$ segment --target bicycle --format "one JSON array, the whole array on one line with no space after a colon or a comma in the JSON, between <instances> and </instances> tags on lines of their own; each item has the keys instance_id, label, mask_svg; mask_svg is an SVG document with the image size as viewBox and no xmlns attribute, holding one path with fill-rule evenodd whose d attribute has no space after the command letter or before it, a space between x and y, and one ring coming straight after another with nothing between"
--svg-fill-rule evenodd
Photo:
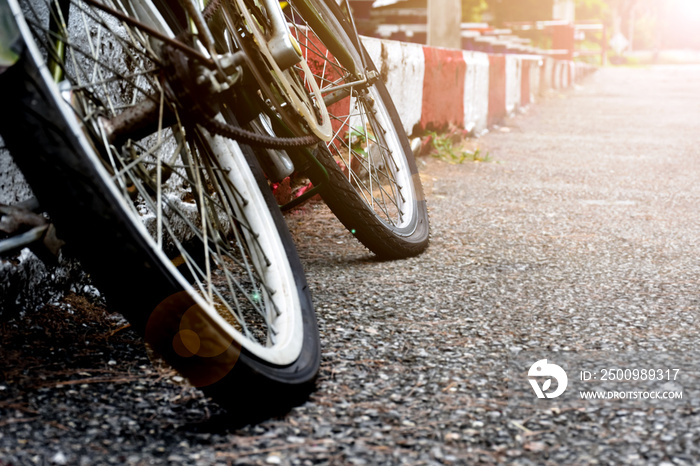
<instances>
[{"instance_id":1,"label":"bicycle","mask_svg":"<svg viewBox=\"0 0 700 466\"><path fill-rule=\"evenodd\" d=\"M278 99L274 90L261 85L257 91L265 97L282 121L273 126L276 131L286 136L304 135L313 132L326 142L313 148L288 150L296 167L309 167L301 170L319 187L287 207L292 207L318 193L333 212L352 234L371 251L381 258L398 259L417 255L426 249L429 239L429 226L427 209L414 157L396 109L378 71L365 51L353 22L348 1L344 0L345 11L334 1L312 0L291 1L285 11L285 16L303 64L307 64L313 76L311 91L317 87L330 116L330 134L320 114L315 122L305 118L306 127L301 126L295 112L284 112L285 104ZM279 73L269 73L276 65L264 52L259 60L253 60L252 67L258 83L274 83ZM258 43L264 43L265 31L255 31ZM298 69L304 77L308 77L308 69ZM255 56L254 49L248 55ZM305 165L305 159L313 162Z\"/></svg>"},{"instance_id":2,"label":"bicycle","mask_svg":"<svg viewBox=\"0 0 700 466\"><path fill-rule=\"evenodd\" d=\"M269 189L269 181L293 169L308 174L333 210L363 243L390 258L419 253L427 244L427 213L408 144L386 91L338 5L312 0L299 0L283 14L277 1L209 2L206 7L192 0L183 0L180 5L158 0L5 0L0 6L16 20L17 62L0 76L7 98L0 126L3 138L45 209L114 307L122 312L165 360L222 405L256 417L303 401L312 389L320 361L318 330L303 272L285 223ZM319 38L325 39L324 67L311 73L312 52L319 53ZM234 140L267 147L255 153ZM340 118L334 107L349 110ZM265 400L264 406L242 400Z\"/></svg>"}]
</instances>

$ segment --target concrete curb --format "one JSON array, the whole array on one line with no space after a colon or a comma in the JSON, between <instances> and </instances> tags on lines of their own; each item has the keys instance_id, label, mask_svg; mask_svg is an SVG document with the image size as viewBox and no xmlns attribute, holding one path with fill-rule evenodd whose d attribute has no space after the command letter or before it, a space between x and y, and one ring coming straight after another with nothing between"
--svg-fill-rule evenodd
<instances>
[{"instance_id":1,"label":"concrete curb","mask_svg":"<svg viewBox=\"0 0 700 466\"><path fill-rule=\"evenodd\" d=\"M541 95L551 89L557 90L572 87L576 82L597 69L595 66L536 55L493 54L432 47L375 38L363 38L363 42L393 97L404 127L408 135L416 135L427 130L441 131L453 127L464 129L477 135L519 109L532 103Z\"/></svg>"}]
</instances>

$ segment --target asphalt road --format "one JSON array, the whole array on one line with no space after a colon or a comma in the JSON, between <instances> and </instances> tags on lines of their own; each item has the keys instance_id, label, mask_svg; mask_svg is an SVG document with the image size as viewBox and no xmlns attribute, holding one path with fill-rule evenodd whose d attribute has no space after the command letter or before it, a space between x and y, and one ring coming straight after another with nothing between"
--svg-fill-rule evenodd
<instances>
[{"instance_id":1,"label":"asphalt road","mask_svg":"<svg viewBox=\"0 0 700 466\"><path fill-rule=\"evenodd\" d=\"M288 215L313 293L324 345L321 377L313 399L284 417L241 429L227 429L216 406L163 370L152 369L137 339L117 317L74 298L70 307L55 308L52 318L28 315L30 333L19 335L15 323L2 324L4 379L0 385L0 464L152 464L469 464L478 463L547 464L696 464L700 459L699 331L700 183L700 66L602 69L577 89L551 95L478 141L491 162L454 165L430 158L420 162L432 219L432 246L421 257L395 262L377 262L319 205ZM530 364L543 359L566 368L570 387L559 399L537 399L526 378ZM596 376L583 387L627 394L624 399L578 400L582 368ZM640 393L682 392L682 399L651 400ZM626 381L604 380L618 367ZM637 378L662 371L656 380L632 380L636 368Z\"/></svg>"}]
</instances>

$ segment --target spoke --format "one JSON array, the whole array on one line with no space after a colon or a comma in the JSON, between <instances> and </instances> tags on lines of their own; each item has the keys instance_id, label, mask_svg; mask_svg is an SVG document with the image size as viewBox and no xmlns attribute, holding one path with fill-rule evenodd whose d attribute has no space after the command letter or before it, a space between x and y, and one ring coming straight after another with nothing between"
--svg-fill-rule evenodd
<instances>
[{"instance_id":1,"label":"spoke","mask_svg":"<svg viewBox=\"0 0 700 466\"><path fill-rule=\"evenodd\" d=\"M303 30L294 21L296 31L300 32L305 37L305 44L307 51L311 51L312 54L319 58L324 60L332 66L338 73L340 75L350 74L348 70L335 60L331 61L327 58L328 50L323 50L318 46L315 43L305 31L313 31L304 20L305 27L304 25ZM316 37L315 33L313 37Z\"/></svg>"},{"instance_id":2,"label":"spoke","mask_svg":"<svg viewBox=\"0 0 700 466\"><path fill-rule=\"evenodd\" d=\"M396 180L393 174L401 171L397 164L393 153L385 142L384 145L379 144L379 147L382 152L382 157L387 165L383 173L389 181L393 196L390 198L397 201L395 202L398 212L398 219L399 223L402 223L404 214L402 206L407 202L402 193L402 188ZM379 132L375 131L375 136L378 142L380 140L384 140L386 132L381 125L376 116L373 112L368 112L368 117L373 123L373 127L379 127ZM401 205L397 204L400 198ZM389 164L390 162L394 169Z\"/></svg>"},{"instance_id":3,"label":"spoke","mask_svg":"<svg viewBox=\"0 0 700 466\"><path fill-rule=\"evenodd\" d=\"M375 166L374 172L383 175L386 179L394 184L398 184L392 173L385 171L381 170L380 168ZM369 171L369 165L367 161L361 155L356 153L355 159L359 161L362 165L362 167ZM375 143L375 147L378 147L380 151L384 146L378 143ZM379 184L380 180L380 176L374 176L374 178ZM382 155L383 160L386 160L387 155ZM350 147L344 143L345 147Z\"/></svg>"},{"instance_id":4,"label":"spoke","mask_svg":"<svg viewBox=\"0 0 700 466\"><path fill-rule=\"evenodd\" d=\"M372 201L371 207L374 207L373 183L372 163L372 159L370 137L367 130L367 124L364 112L362 112L361 104L356 98L355 105L360 115L362 126L362 136L365 140L367 149L367 157L370 188L369 190ZM352 131L350 134L352 135Z\"/></svg>"},{"instance_id":5,"label":"spoke","mask_svg":"<svg viewBox=\"0 0 700 466\"><path fill-rule=\"evenodd\" d=\"M213 287L211 277L211 267L208 250L209 249L208 240L211 236L208 232L208 225L207 220L208 214L204 200L204 189L201 178L200 168L194 160L194 171L196 178L196 185L201 212L200 213L202 228L202 236L204 237L203 246L204 250L203 252L205 259L206 279L209 301L213 306Z\"/></svg>"},{"instance_id":6,"label":"spoke","mask_svg":"<svg viewBox=\"0 0 700 466\"><path fill-rule=\"evenodd\" d=\"M108 63L101 63L100 66L116 76L112 79L108 79L82 84L81 74L87 76L88 74L79 63L79 60L76 59L76 54L89 59L94 58L91 54L74 45L74 43L67 38L64 38L60 35L44 29L34 22L28 20L30 26L46 31L49 37L56 39L60 39L66 43L67 50L69 48L72 65L76 72L72 75L77 81L77 87L74 82L72 87L89 90L95 87L102 87L106 82L127 81L129 75L125 75L118 71ZM130 82L130 86L144 95L149 98L148 90L141 88ZM142 74L154 73L158 70L154 68L151 72L145 72ZM50 44L46 47L51 50ZM100 99L94 99L96 102ZM64 66L64 71L67 71Z\"/></svg>"},{"instance_id":7,"label":"spoke","mask_svg":"<svg viewBox=\"0 0 700 466\"><path fill-rule=\"evenodd\" d=\"M210 280L210 275L199 267L196 261L186 250L179 241L169 222L165 220L164 225L170 238L174 243L181 256L185 259L185 263L196 282L197 286L202 292L207 293L211 291L221 298L221 302L239 322L243 329L247 329L240 303L237 297L236 290L243 295L249 297L248 302L258 314L267 319L266 312L256 303L250 297L248 291L235 280L227 280L235 286L235 289L231 289L231 296L235 299L237 311L234 311L223 297L216 287L211 287L207 285L211 282L209 280L205 286L200 277ZM171 203L167 202L169 208L178 215L180 219L188 223L192 231L199 240L205 245L205 253L208 258L210 253L216 254L217 251L211 249L210 244L215 241L208 241L197 228L178 207ZM134 176L131 172L127 172L132 182L136 187L139 193L151 210L156 208L146 191L141 184L139 178ZM222 262L220 269L230 278L236 279ZM230 252L226 251L226 256L242 265L236 258L230 255ZM210 303L214 305L213 298ZM247 336L252 336L248 332ZM254 279L252 283L256 283Z\"/></svg>"},{"instance_id":8,"label":"spoke","mask_svg":"<svg viewBox=\"0 0 700 466\"><path fill-rule=\"evenodd\" d=\"M162 248L162 235L163 231L162 224L162 209L163 205L162 198L162 158L161 151L157 150L156 171L157 199L156 222L156 228L157 244L160 250ZM162 143L162 115L163 95L161 92L161 100L157 140L156 147L160 147Z\"/></svg>"},{"instance_id":9,"label":"spoke","mask_svg":"<svg viewBox=\"0 0 700 466\"><path fill-rule=\"evenodd\" d=\"M157 150L161 148L161 143L158 143L157 145L150 149L144 152L139 156L119 170L114 172L112 176L112 180L117 180L121 178L125 173L133 168L137 165L141 163L146 163L144 159L147 157L152 155L153 151ZM158 167L161 163L160 158L160 154L157 154L158 160L154 163L156 166L157 171ZM104 142L108 144L105 135L105 140ZM113 163L113 167L116 169Z\"/></svg>"},{"instance_id":10,"label":"spoke","mask_svg":"<svg viewBox=\"0 0 700 466\"><path fill-rule=\"evenodd\" d=\"M196 282L198 288L207 294L211 305L215 305L213 294L222 299L219 304L223 304L236 319L239 324L249 338L253 337L246 325L242 306L237 297L237 293L248 297L247 301L255 311L259 315L264 319L271 332L275 331L269 320L268 313L256 302L249 290L240 285L224 262L214 258L223 256L227 257L244 270L253 289L253 295L260 298L273 295L274 291L266 287L262 291L258 286L260 279L252 272L253 268L247 261L248 253L235 225L248 227L245 223L235 219L232 213L227 214L235 235L237 247L240 252L240 258L232 255L230 251L220 249L217 240L207 233L203 234L176 205L166 200L169 209L188 225L191 230L204 246L205 262L212 258L223 271L229 287L229 293L236 302L236 310L232 309L217 287L213 286L210 266L203 271L196 262L176 238L169 221L164 221L163 226L175 244L181 256L186 259L187 266ZM139 177L134 175L130 170L125 170L126 166L122 163L121 173L126 173L151 211L156 211L159 207L155 205L146 191L142 186ZM200 205L204 205L203 197L205 192L201 178L195 182L200 193ZM213 200L210 196L205 195L209 205L213 207ZM202 168L195 164L194 172L199 175ZM204 220L203 232L211 231ZM275 304L271 303L277 315L281 314ZM274 341L274 336L269 334L270 341ZM204 283L199 277L205 278ZM208 215L204 214L203 219Z\"/></svg>"},{"instance_id":11,"label":"spoke","mask_svg":"<svg viewBox=\"0 0 700 466\"><path fill-rule=\"evenodd\" d=\"M341 127L338 132L335 133L333 140L337 140L342 143L342 145L350 151L351 149L349 145L341 138L337 136L343 131L343 127ZM396 182L392 175L389 173L377 170L377 172L382 174L392 181ZM344 121L345 127L351 131L352 129L349 125L345 124L349 119L352 115L348 115ZM366 169L366 165L363 158L359 156L355 158L361 162ZM377 147L384 148L388 151L390 149L386 149L386 147L379 144ZM338 121L342 121L336 117L331 117ZM342 160L343 157L338 153ZM329 148L334 145L330 144ZM345 160L342 161L345 163Z\"/></svg>"},{"instance_id":12,"label":"spoke","mask_svg":"<svg viewBox=\"0 0 700 466\"><path fill-rule=\"evenodd\" d=\"M36 7L37 1L20 0L24 5L27 22L43 53L56 63L65 78L60 88L65 101L72 109L81 136L87 140L91 151L108 172L120 202L136 218L143 218L150 244L167 256L209 306L244 336L262 346L278 345L278 331L287 331L279 317L286 311L285 297L276 283L277 253L266 250L274 232L260 231L267 222L257 220L250 197L259 195L236 183L229 169L223 169L211 141L217 139L195 125L184 125L175 107L172 120L166 110L172 107L171 95L163 84L169 77L163 76L158 44L171 41L164 33L152 34L135 16L128 2L104 0L98 5L92 0L69 0L71 11L70 24L66 25L58 0L47 0L45 5ZM147 99L153 102L153 123L149 122L147 131L139 130L111 142L104 123L143 103ZM290 69L291 95L298 95L305 106L317 111L317 102L305 92L304 83L316 84L314 74L298 75ZM310 60L316 60L317 48L305 31L298 27L295 33L306 49L303 55ZM336 69L331 56L326 54L322 67L324 76ZM48 15L56 19L49 28L42 24ZM180 42L188 56L199 53ZM54 42L61 43L66 52L58 51ZM124 134L132 130L124 126Z\"/></svg>"},{"instance_id":13,"label":"spoke","mask_svg":"<svg viewBox=\"0 0 700 466\"><path fill-rule=\"evenodd\" d=\"M381 134L383 139L383 135L387 134L387 131L378 119L374 112L375 111L367 111L368 118L370 118L373 122L372 126L377 128L379 131L377 135ZM397 165L395 160L393 156L388 159L390 159L396 171L400 171L400 167ZM381 147L383 147L387 152L392 153L392 150L387 146L389 145L385 145Z\"/></svg>"},{"instance_id":14,"label":"spoke","mask_svg":"<svg viewBox=\"0 0 700 466\"><path fill-rule=\"evenodd\" d=\"M349 113L346 118L341 124L337 132L333 136L330 143L329 142L328 147L334 146L334 142L337 140L344 144L344 139L339 137L340 134L345 126L350 126L346 124L350 120L351 116ZM348 175L350 181L351 166L347 164ZM331 117L337 120L339 119L334 116Z\"/></svg>"},{"instance_id":15,"label":"spoke","mask_svg":"<svg viewBox=\"0 0 700 466\"><path fill-rule=\"evenodd\" d=\"M252 268L248 262L248 254L244 253L243 248L244 243L239 236L237 228L232 228L236 239L236 243L241 251L241 257L243 258L244 266L243 268L248 271L250 282L256 284L259 280L255 280L251 272ZM246 234L254 239L254 244L258 247L259 253L263 256L266 266L270 266L271 264L269 259L260 246L257 240L258 234L248 228L248 233ZM219 183L219 178L212 173L211 176L212 183L216 183L216 186L227 188L232 184L229 182L227 177L223 177L222 183ZM218 162L215 157L211 157L211 160L218 165ZM225 211L229 212L228 205ZM248 225L248 222L241 222L247 225ZM232 215L230 220L233 222ZM225 197L227 193L223 193Z\"/></svg>"},{"instance_id":16,"label":"spoke","mask_svg":"<svg viewBox=\"0 0 700 466\"><path fill-rule=\"evenodd\" d=\"M121 81L121 80L133 78L137 79L144 76L152 75L156 70L149 70L145 71L137 72L130 74L126 74L121 76L117 76L89 83L90 84L74 85L69 88L72 91L78 91L88 89L89 86L100 86L105 84L109 84ZM116 109L122 109L132 107L136 104L132 100L132 103L128 105L115 106Z\"/></svg>"},{"instance_id":17,"label":"spoke","mask_svg":"<svg viewBox=\"0 0 700 466\"><path fill-rule=\"evenodd\" d=\"M189 185L195 184L193 181L181 173L177 170L173 170L176 168L187 169L191 169L191 165L180 165L164 164L166 168L172 170L173 174L181 179ZM213 198L208 193L204 193L205 197L210 204L220 210L225 210L226 207ZM246 224L239 219L232 212L231 217L232 221L240 223L243 228L247 228ZM235 194L237 198L242 199L242 197L233 186L233 190L228 191L227 195L231 196ZM144 161L143 164L150 165L155 165L155 162Z\"/></svg>"},{"instance_id":18,"label":"spoke","mask_svg":"<svg viewBox=\"0 0 700 466\"><path fill-rule=\"evenodd\" d=\"M344 116L344 120L337 115L332 117L335 121L341 121L341 126L334 136L334 140L338 141L347 150L349 159L343 161L348 169L348 179L361 188L358 192L363 196L368 205L373 206L377 200L381 206L380 210L386 214L388 220L393 221L394 216L390 214L387 205L387 197L396 209L399 221L403 214L399 200L406 202L398 188L396 179L390 171L391 165L396 166L390 151L386 144L376 137L382 135L383 129L373 131L375 138L371 140L368 128L377 128L377 120L371 116L371 112L364 112L362 104L358 98L355 106L355 110L348 115ZM372 146L381 153L386 165L383 170L371 161L371 152L369 152L367 160L353 149L351 145L338 136L344 132L348 134L358 133L368 141L368 150L372 151ZM353 158L368 172L370 187L352 169ZM359 131L348 124L349 120L354 117L359 117L363 125ZM390 192L383 186L382 177L385 177L387 182L391 184ZM375 183L378 190L379 200L374 195ZM335 146L330 143L329 148ZM389 163L386 158L391 159Z\"/></svg>"},{"instance_id":19,"label":"spoke","mask_svg":"<svg viewBox=\"0 0 700 466\"><path fill-rule=\"evenodd\" d=\"M362 179L348 166L349 178L350 182L354 181L360 187L365 189L357 190L362 196L367 204L370 205L371 201L367 200L367 193L372 197L372 193L368 187ZM383 207L379 206L386 216L388 220L393 222L392 219L393 216L386 210L386 205ZM341 140L342 144L349 150L347 151L352 151L351 147L344 141ZM396 201L392 200L392 203L399 209L400 209ZM379 188L385 192L388 196L388 194L380 184ZM358 154L355 156L359 159L363 158ZM344 164L346 162L343 160Z\"/></svg>"},{"instance_id":20,"label":"spoke","mask_svg":"<svg viewBox=\"0 0 700 466\"><path fill-rule=\"evenodd\" d=\"M94 61L92 73L91 82L94 82L95 76L99 76L100 81L104 81L101 68L98 68L99 64L99 54L94 45L90 34L87 34L87 40L91 55ZM105 84L102 84L102 89L112 114L116 114L111 94L107 89ZM84 12L81 15L81 17L86 31L89 31L86 18ZM101 43L101 37L103 29L98 27L97 42Z\"/></svg>"},{"instance_id":21,"label":"spoke","mask_svg":"<svg viewBox=\"0 0 700 466\"><path fill-rule=\"evenodd\" d=\"M257 268L249 263L248 258L252 255L244 245L248 243L241 238L239 229L234 226L241 227L248 231L247 235L251 238L249 242L252 240L265 262L267 266L271 265L269 259L256 240L257 234L251 230L247 222L239 220L228 207L228 203L223 203L227 215L230 223L236 246L239 252L239 257L232 255L229 249L221 251L242 269L246 271L250 283L255 289L255 293L260 294L260 290L258 287L263 281L252 272ZM230 188L230 183L226 182L220 183L212 171L209 181L220 187ZM222 193L219 190L221 199L227 196L231 199L232 192ZM266 287L266 292L271 295L276 292ZM224 265L223 268L224 272L229 275L231 274ZM213 198L207 195L208 201L213 204ZM218 245L217 239L212 239L212 243ZM278 315L280 314L279 310L274 306ZM223 173L222 169L218 168L219 173ZM240 292L247 292L241 287ZM207 170L211 164L207 163ZM229 241L229 247L232 242ZM258 309L259 313L263 312ZM211 249L209 250L214 253Z\"/></svg>"},{"instance_id":22,"label":"spoke","mask_svg":"<svg viewBox=\"0 0 700 466\"><path fill-rule=\"evenodd\" d=\"M164 163L164 165L168 168L173 169L177 168L182 169L189 168L189 166L186 166L182 164L170 163ZM211 167L211 170L219 172L225 173L228 171L215 167ZM155 162L151 162L144 159L141 163L145 165L154 165L155 167ZM183 180L188 181L187 177L182 177Z\"/></svg>"}]
</instances>

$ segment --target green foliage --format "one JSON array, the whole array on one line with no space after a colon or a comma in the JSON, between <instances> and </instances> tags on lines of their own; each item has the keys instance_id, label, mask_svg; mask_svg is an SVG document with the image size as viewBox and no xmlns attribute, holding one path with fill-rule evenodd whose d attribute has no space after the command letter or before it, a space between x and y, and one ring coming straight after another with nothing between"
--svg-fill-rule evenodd
<instances>
[{"instance_id":1,"label":"green foliage","mask_svg":"<svg viewBox=\"0 0 700 466\"><path fill-rule=\"evenodd\" d=\"M365 133L364 128L352 128L350 134L350 143L352 151L366 158L368 155L365 149L366 145L368 139L374 143L377 142L375 137L370 134Z\"/></svg>"},{"instance_id":2,"label":"green foliage","mask_svg":"<svg viewBox=\"0 0 700 466\"><path fill-rule=\"evenodd\" d=\"M607 20L610 16L610 5L604 0L576 0L576 20Z\"/></svg>"},{"instance_id":3,"label":"green foliage","mask_svg":"<svg viewBox=\"0 0 700 466\"><path fill-rule=\"evenodd\" d=\"M657 43L659 23L657 16L645 15L638 19L635 23L634 43L635 49L653 49Z\"/></svg>"},{"instance_id":4,"label":"green foliage","mask_svg":"<svg viewBox=\"0 0 700 466\"><path fill-rule=\"evenodd\" d=\"M450 138L431 131L432 143L435 149L431 155L435 158L453 164L461 164L466 161L477 162L491 162L490 153L482 154L480 149L471 152L455 146Z\"/></svg>"},{"instance_id":5,"label":"green foliage","mask_svg":"<svg viewBox=\"0 0 700 466\"><path fill-rule=\"evenodd\" d=\"M488 9L488 5L486 0L462 0L462 22L481 22L482 18L482 14Z\"/></svg>"},{"instance_id":6,"label":"green foliage","mask_svg":"<svg viewBox=\"0 0 700 466\"><path fill-rule=\"evenodd\" d=\"M623 33L628 40L633 40L631 47L634 51L673 48L700 48L700 0L574 0L576 8L576 21L590 20L603 22L607 27L607 37L608 41L617 32ZM487 0L490 12L494 14L494 23L499 26L505 22L534 21L551 18L553 4L554 0ZM586 31L586 38L593 43L600 40L601 35ZM539 47L546 47L539 36L531 37Z\"/></svg>"},{"instance_id":7,"label":"green foliage","mask_svg":"<svg viewBox=\"0 0 700 466\"><path fill-rule=\"evenodd\" d=\"M506 22L535 21L552 18L553 6L553 0L490 0L489 4L494 14L496 24L501 25Z\"/></svg>"},{"instance_id":8,"label":"green foliage","mask_svg":"<svg viewBox=\"0 0 700 466\"><path fill-rule=\"evenodd\" d=\"M17 61L19 57L15 51L9 46L17 42L18 42L20 35L19 30L15 24L15 20L9 7L7 2L0 2L0 67L9 66Z\"/></svg>"},{"instance_id":9,"label":"green foliage","mask_svg":"<svg viewBox=\"0 0 700 466\"><path fill-rule=\"evenodd\" d=\"M677 0L666 0L662 2L655 0L576 0L576 20L597 20L603 22L608 28L608 39L619 30L623 34L629 39L633 39L632 48L636 50L641 49L651 49L659 45L659 35L662 28L660 18L664 16L660 12Z\"/></svg>"}]
</instances>

